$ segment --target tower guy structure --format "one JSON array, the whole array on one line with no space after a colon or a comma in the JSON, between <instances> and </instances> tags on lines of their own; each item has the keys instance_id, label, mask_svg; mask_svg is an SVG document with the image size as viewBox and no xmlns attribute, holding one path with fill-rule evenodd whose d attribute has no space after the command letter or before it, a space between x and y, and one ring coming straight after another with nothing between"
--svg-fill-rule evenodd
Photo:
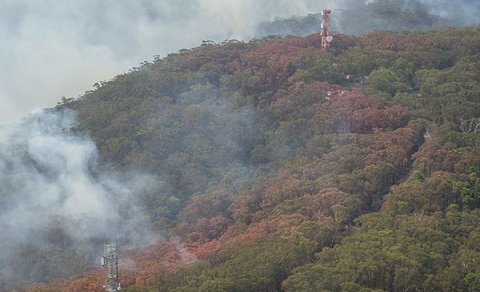
<instances>
[{"instance_id":1,"label":"tower guy structure","mask_svg":"<svg viewBox=\"0 0 480 292\"><path fill-rule=\"evenodd\" d=\"M102 266L106 269L107 272L104 287L106 292L116 292L121 290L121 288L118 276L118 256L119 258L118 251L119 253L118 247L116 243L104 244L104 254L101 259Z\"/></svg>"},{"instance_id":2,"label":"tower guy structure","mask_svg":"<svg viewBox=\"0 0 480 292\"><path fill-rule=\"evenodd\" d=\"M333 36L330 30L331 26L330 16L331 14L331 10L329 9L324 9L322 12L321 36L321 47L326 51L328 51L333 40Z\"/></svg>"}]
</instances>

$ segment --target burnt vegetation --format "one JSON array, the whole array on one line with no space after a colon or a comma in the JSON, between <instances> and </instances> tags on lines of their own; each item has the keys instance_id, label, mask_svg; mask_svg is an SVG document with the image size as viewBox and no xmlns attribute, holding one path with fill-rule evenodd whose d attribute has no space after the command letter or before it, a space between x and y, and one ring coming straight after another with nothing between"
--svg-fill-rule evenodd
<instances>
[{"instance_id":1,"label":"burnt vegetation","mask_svg":"<svg viewBox=\"0 0 480 292\"><path fill-rule=\"evenodd\" d=\"M159 246L128 254L136 268L121 271L125 291L472 291L480 290L480 248L480 172L479 137L475 127L469 125L480 118L480 31L477 27L426 32L395 33L376 32L357 37L337 35L330 53L319 49L320 37L316 34L305 37L272 37L248 42L228 41L220 44L205 42L202 46L155 59L109 81L98 83L96 89L75 100L65 99L57 108L70 108L78 112L78 121L73 131L90 134L100 151L101 171L143 171L156 177L141 199L144 211L159 233L167 229L175 235ZM101 274L93 272L72 278L54 280L53 272L39 280L51 282L32 286L30 291L101 291ZM180 249L177 240L186 244Z\"/></svg>"}]
</instances>

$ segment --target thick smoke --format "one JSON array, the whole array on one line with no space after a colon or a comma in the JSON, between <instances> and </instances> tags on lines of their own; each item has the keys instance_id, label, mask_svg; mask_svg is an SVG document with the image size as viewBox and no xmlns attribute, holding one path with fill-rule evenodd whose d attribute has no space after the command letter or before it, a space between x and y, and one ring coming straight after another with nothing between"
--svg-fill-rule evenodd
<instances>
[{"instance_id":1,"label":"thick smoke","mask_svg":"<svg viewBox=\"0 0 480 292\"><path fill-rule=\"evenodd\" d=\"M75 267L76 261L84 260L86 266L101 249L101 244L105 241L121 241L125 246L149 243L152 239L147 229L148 223L142 212L136 207L135 194L142 191L141 184L146 177L137 176L129 182L120 183L118 179L96 173L97 151L95 145L89 138L72 134L69 130L74 122L74 114L70 111L42 111L31 116L17 125L0 128L0 218L0 290L2 280L22 279L45 280L50 276L79 272L84 266ZM48 255L57 256L62 253L66 257L58 262L62 265L74 266L73 270L66 270L61 273L49 269L58 268L58 264L47 265ZM81 249L84 254L71 262L68 257ZM38 274L31 267L41 264L45 265L37 268ZM24 268L20 265L23 260L29 263Z\"/></svg>"},{"instance_id":2,"label":"thick smoke","mask_svg":"<svg viewBox=\"0 0 480 292\"><path fill-rule=\"evenodd\" d=\"M333 8L332 23L334 31L342 33L358 35L375 30L402 31L423 31L437 29L447 26L479 25L480 21L477 16L480 11L480 2L468 1L458 1L454 2L441 0L369 0L365 1L353 0L345 0L337 3L325 3L325 7ZM272 35L306 35L318 32L321 24L321 16L318 12L307 16L284 18L263 22L258 25L257 34L261 36Z\"/></svg>"},{"instance_id":3,"label":"thick smoke","mask_svg":"<svg viewBox=\"0 0 480 292\"><path fill-rule=\"evenodd\" d=\"M265 0L261 1L249 0L149 0L127 1L102 0L64 1L42 0L35 1L18 0L2 0L0 4L0 75L0 123L12 121L24 115L34 107L52 106L61 96L74 97L91 88L92 84L101 80L110 79L145 60L151 60L153 55L164 56L169 53L199 45L202 40L222 41L233 38L245 40L262 35L255 30L259 23L292 16L302 16L319 13L324 6L345 11L358 12L358 5L363 7L374 2L392 2L392 0L371 1L359 0L296 0ZM467 24L478 24L479 2L471 0L454 1L440 0L419 0L431 15L438 16L460 25ZM350 32L357 24L346 22L341 27L341 31ZM407 6L416 1L395 1ZM300 33L295 30L282 31L288 33ZM316 31L319 25L310 26ZM378 24L373 28L383 28Z\"/></svg>"},{"instance_id":4,"label":"thick smoke","mask_svg":"<svg viewBox=\"0 0 480 292\"><path fill-rule=\"evenodd\" d=\"M162 56L180 49L195 46L208 39L216 41L233 38L246 40L259 35L257 27L260 22L318 12L325 6L342 11L343 18L336 19L340 32L359 33L376 28L380 29L392 26L392 18L401 23L403 14L414 14L425 28L451 24L455 25L478 24L479 5L478 1L414 0L357 1L353 0L331 1L304 0L300 1L280 0L162 0L115 1L111 0L60 1L46 0L33 1L21 0L5 0L0 3L0 96L0 122L11 121L32 108L53 105L62 95L78 95L99 80L108 79L156 55ZM72 112L41 111L18 123L0 127L0 282L26 278L41 281L53 276L72 275L84 269L96 255L95 248L109 240L118 240L127 245L139 245L150 241L149 232L138 227L149 225L134 201L147 185L156 185L154 177L135 175L130 180L123 175L105 175L97 171L97 148L88 137L74 135L69 131L76 118ZM186 115L204 111L210 116L219 115L221 107L208 112L200 104L185 111ZM221 139L232 140L226 132L215 129L212 143L225 144ZM290 32L297 34L305 33L305 29L319 30L318 14L306 28ZM225 152L241 161L243 149L234 149L233 153ZM235 125L244 120L233 116L227 125ZM183 170L188 177L192 168L188 165ZM214 157L220 166L224 163L220 157ZM239 172L247 168L239 164ZM64 257L49 259L51 255ZM55 266L59 270L48 270Z\"/></svg>"},{"instance_id":5,"label":"thick smoke","mask_svg":"<svg viewBox=\"0 0 480 292\"><path fill-rule=\"evenodd\" d=\"M478 16L480 12L480 2L476 0L461 0L457 1L439 0L422 0L421 2L425 4L428 8L431 13L451 21L457 25L480 25L480 20Z\"/></svg>"},{"instance_id":6,"label":"thick smoke","mask_svg":"<svg viewBox=\"0 0 480 292\"><path fill-rule=\"evenodd\" d=\"M199 45L204 40L222 41L229 38L246 39L254 37L256 24L261 21L293 15L303 15L317 10L322 6L314 0L289 1L285 0L246 1L224 0L140 0L136 1L92 0L68 0L64 1L42 0L35 1L21 0L2 0L0 4L0 75L0 123L12 121L24 115L33 108L51 106L63 96L75 97L87 90L96 82L108 79L129 69L146 60L151 60L154 55L164 56L169 53Z\"/></svg>"}]
</instances>

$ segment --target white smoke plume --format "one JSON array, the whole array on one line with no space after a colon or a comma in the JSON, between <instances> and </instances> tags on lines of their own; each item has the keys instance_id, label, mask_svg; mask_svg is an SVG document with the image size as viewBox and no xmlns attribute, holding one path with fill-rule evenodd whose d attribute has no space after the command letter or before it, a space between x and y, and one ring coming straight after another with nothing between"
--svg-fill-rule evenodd
<instances>
[{"instance_id":1,"label":"white smoke plume","mask_svg":"<svg viewBox=\"0 0 480 292\"><path fill-rule=\"evenodd\" d=\"M40 267L41 274L37 275L28 269L16 265L14 258L22 248L28 248L33 255L20 257L24 260L29 259L34 264L45 264L39 254L58 254L58 252L45 252L47 246L60 246L63 253L76 253L79 246L86 246L88 251L80 258L89 262L97 252L95 248L108 241L121 241L126 247L151 243L155 239L148 227L148 221L143 215L135 199L142 190L141 184L147 176L137 176L130 181L122 183L112 175L104 176L96 172L97 150L95 145L88 137L71 134L70 129L76 120L72 111L55 111L51 110L36 113L16 125L0 127L0 291L2 282L11 280L11 276L6 271L11 268L16 278L40 280L48 279L48 268ZM77 268L64 274L79 272ZM64 259L62 265L69 265L68 260ZM58 276L58 272L52 270L51 274Z\"/></svg>"},{"instance_id":2,"label":"white smoke plume","mask_svg":"<svg viewBox=\"0 0 480 292\"><path fill-rule=\"evenodd\" d=\"M10 122L11 125L0 127L0 267L19 246L41 244L44 239L38 232L57 224L70 242L84 242L97 239L135 238L149 241L148 234L137 227L148 225L137 208L134 198L152 178L136 176L129 181L99 174L96 167L97 150L90 138L73 135L69 130L76 118L72 112L40 111L18 123L12 123L31 109L52 106L63 96L78 96L95 82L111 78L146 60L151 60L153 55L164 56L171 52L199 45L202 40L220 41L233 38L247 40L256 36L256 27L261 22L294 15L301 16L321 11L326 6L335 9L351 9L358 5L366 5L369 1L361 0L320 1L314 0L244 0L146 0L126 1L104 0L61 1L45 0L1 0L0 5L0 118L0 123ZM479 1L418 0L434 15L455 20L459 24L478 24ZM37 276L32 270L28 276L44 280L48 275L42 274L45 269L38 269L43 272ZM0 269L0 288L3 273ZM20 270L11 270L11 276Z\"/></svg>"},{"instance_id":3,"label":"white smoke plume","mask_svg":"<svg viewBox=\"0 0 480 292\"><path fill-rule=\"evenodd\" d=\"M248 1L222 0L145 0L125 1L103 0L67 0L63 1L43 0L2 0L0 4L0 75L0 123L11 122L23 116L33 108L51 107L63 96L75 97L90 89L95 82L109 79L128 70L146 60L151 61L154 55L164 56L180 49L198 46L204 40L222 41L229 38L248 39L254 37L256 24L260 21L293 15L300 15L317 11L322 5L312 0L290 1L284 0Z\"/></svg>"},{"instance_id":4,"label":"white smoke plume","mask_svg":"<svg viewBox=\"0 0 480 292\"><path fill-rule=\"evenodd\" d=\"M0 104L0 123L11 122L23 116L32 109L53 106L62 96L75 97L90 89L95 82L111 79L146 60L152 60L153 55L163 56L181 49L197 46L204 40L222 41L231 38L247 40L256 36L256 28L259 23L276 19L318 13L325 7L344 10L353 9L370 1L360 0L299 0L295 1L285 0L146 0L126 1L104 0L66 0L62 1L46 0L1 0L0 5ZM431 13L456 20L460 24L478 24L479 2L470 0L455 1L439 0L418 0L426 5ZM404 0L407 6L410 1Z\"/></svg>"}]
</instances>

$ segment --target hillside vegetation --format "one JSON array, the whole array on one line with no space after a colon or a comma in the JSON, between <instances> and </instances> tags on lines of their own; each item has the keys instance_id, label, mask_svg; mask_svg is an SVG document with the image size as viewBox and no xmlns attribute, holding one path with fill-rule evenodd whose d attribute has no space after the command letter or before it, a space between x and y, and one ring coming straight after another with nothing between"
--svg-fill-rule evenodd
<instances>
[{"instance_id":1,"label":"hillside vegetation","mask_svg":"<svg viewBox=\"0 0 480 292\"><path fill-rule=\"evenodd\" d=\"M357 37L338 35L330 52L321 51L318 33L306 37L266 38L247 42L227 41L220 44L205 42L202 46L155 59L109 81L96 84L96 89L77 99L65 99L56 109L70 108L78 112L78 122L73 130L91 135L99 149L101 171L147 173L155 178L140 200L157 233L169 234L164 243L124 255L136 268L125 266L120 275L126 291L478 291L480 287L480 70L480 28L462 28L428 32L396 33L376 32ZM102 272L97 271L70 278L54 280L54 274L43 280L50 283L31 286L30 291L101 291Z\"/></svg>"}]
</instances>

